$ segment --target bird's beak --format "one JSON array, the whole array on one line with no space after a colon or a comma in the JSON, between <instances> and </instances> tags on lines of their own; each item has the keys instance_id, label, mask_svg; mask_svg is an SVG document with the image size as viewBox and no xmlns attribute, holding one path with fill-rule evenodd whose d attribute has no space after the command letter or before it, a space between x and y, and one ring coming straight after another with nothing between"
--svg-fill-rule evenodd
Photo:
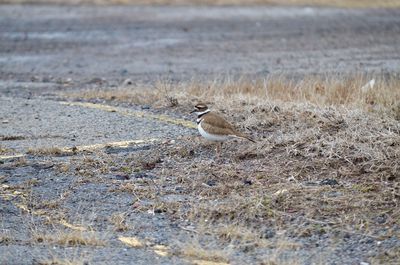
<instances>
[{"instance_id":1,"label":"bird's beak","mask_svg":"<svg viewBox=\"0 0 400 265\"><path fill-rule=\"evenodd\" d=\"M197 109L195 109L190 112L191 114L197 111Z\"/></svg>"}]
</instances>

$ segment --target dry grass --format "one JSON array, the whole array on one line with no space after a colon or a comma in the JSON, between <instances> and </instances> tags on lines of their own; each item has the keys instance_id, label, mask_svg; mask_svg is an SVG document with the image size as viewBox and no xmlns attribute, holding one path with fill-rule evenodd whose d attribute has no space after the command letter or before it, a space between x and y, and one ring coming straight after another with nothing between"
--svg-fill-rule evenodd
<instances>
[{"instance_id":1,"label":"dry grass","mask_svg":"<svg viewBox=\"0 0 400 265\"><path fill-rule=\"evenodd\" d=\"M56 156L69 155L72 153L62 150L61 148L55 147L42 147L44 148L40 148L32 149L33 148L28 149L27 154L31 155L44 156Z\"/></svg>"},{"instance_id":2,"label":"dry grass","mask_svg":"<svg viewBox=\"0 0 400 265\"><path fill-rule=\"evenodd\" d=\"M0 155L3 154L5 154L9 152L10 150L0 145Z\"/></svg>"},{"instance_id":3,"label":"dry grass","mask_svg":"<svg viewBox=\"0 0 400 265\"><path fill-rule=\"evenodd\" d=\"M400 247L396 247L398 248L391 249L377 256L372 258L372 264L396 264L400 259ZM393 262L394 261L396 262Z\"/></svg>"},{"instance_id":4,"label":"dry grass","mask_svg":"<svg viewBox=\"0 0 400 265\"><path fill-rule=\"evenodd\" d=\"M110 220L109 221L114 225L115 229L115 231L119 232L123 232L128 230L129 229L127 225L126 226L125 215L124 213L114 213L110 218Z\"/></svg>"},{"instance_id":5,"label":"dry grass","mask_svg":"<svg viewBox=\"0 0 400 265\"><path fill-rule=\"evenodd\" d=\"M28 163L28 162L25 157L21 157L17 158L10 163L10 167L14 167L13 168L26 166Z\"/></svg>"},{"instance_id":6,"label":"dry grass","mask_svg":"<svg viewBox=\"0 0 400 265\"><path fill-rule=\"evenodd\" d=\"M58 231L54 233L48 233L44 234L38 233L34 233L33 240L38 243L48 243L60 245L65 246L105 246L106 242L98 236L95 232L75 231Z\"/></svg>"},{"instance_id":7,"label":"dry grass","mask_svg":"<svg viewBox=\"0 0 400 265\"><path fill-rule=\"evenodd\" d=\"M0 136L0 141L12 141L23 140L27 138L23 136L16 136L6 135L2 135L4 136Z\"/></svg>"},{"instance_id":8,"label":"dry grass","mask_svg":"<svg viewBox=\"0 0 400 265\"><path fill-rule=\"evenodd\" d=\"M366 7L378 7L393 8L400 7L400 1L396 0L383 0L379 1L371 0L250 0L246 1L232 0L214 0L216 1L208 0L110 0L72 0L68 1L54 0L0 0L0 3L42 3L75 4L98 4L102 5L115 4L119 4L158 5L218 5L216 6L225 5L285 5L306 6L310 5L319 6L346 7L346 8L357 7L365 8Z\"/></svg>"},{"instance_id":9,"label":"dry grass","mask_svg":"<svg viewBox=\"0 0 400 265\"><path fill-rule=\"evenodd\" d=\"M246 79L217 81L205 83L194 82L182 84L157 83L153 89L142 87L127 87L114 90L93 90L75 94L71 97L90 99L100 99L138 104L150 104L155 108L165 109L169 112L187 113L197 101L205 101L221 112L229 119L237 123L257 140L257 145L227 143L225 151L228 162L215 164L205 163L198 153L203 147L191 139L181 139L178 146L160 154L151 151L151 156L168 157L172 164L162 165L162 172L154 171L162 176L176 175L193 198L204 198L199 201L195 200L191 206L156 202L165 210L189 220L232 221L237 225L257 224L258 218L272 220L283 229L287 218L297 217L299 222L313 223L312 232L325 233L325 226L347 230L347 225L362 233L374 233L374 220L379 214L390 215L393 222L399 216L399 212L394 210L398 203L399 193L400 149L400 83L398 79L377 77L374 87L364 87L372 77L357 76L344 78L306 78L297 82L283 78L250 81ZM325 179L338 181L339 185L335 186L319 184ZM308 228L297 232L303 237L311 233ZM217 185L210 187L203 185L211 180L217 181ZM135 157L135 161L142 161L150 155L142 153L143 157ZM121 167L135 168L136 162ZM322 225L322 229L315 229L314 225ZM227 231L225 237L233 237ZM139 192L134 185L132 191ZM157 150L166 149L160 145ZM232 223L222 223L229 227Z\"/></svg>"},{"instance_id":10,"label":"dry grass","mask_svg":"<svg viewBox=\"0 0 400 265\"><path fill-rule=\"evenodd\" d=\"M182 247L182 255L194 258L219 262L229 261L230 254L224 251L228 245L232 251L252 251L260 247L272 247L284 253L298 249L299 245L290 241L282 241L280 245L275 241L277 237L264 232L267 227L286 237L303 239L326 235L349 235L369 237L379 240L400 235L398 230L384 228L398 226L400 218L399 204L400 194L400 134L399 113L400 91L399 80L395 78L384 79L376 77L376 84L371 88L363 87L372 77L357 76L350 78L306 78L297 82L281 78L274 78L252 82L246 79L217 81L206 83L195 82L180 84L157 83L153 89L142 87L127 87L114 90L87 91L72 96L138 104L149 104L158 111L175 112L185 116L195 102L205 101L254 137L258 143L230 142L225 144L222 161L214 162L212 147L191 138L180 138L176 145L156 144L153 149L134 154L123 161L112 161L122 167L135 168L140 162L151 156L161 157L162 166L148 169L158 177L151 185L140 186L130 183L125 184L132 188L125 191L154 202L135 209L141 211L157 210L177 220L187 220L194 224L194 232L202 235L204 231L216 239L222 252L213 253L214 245L210 244L189 245ZM187 198L183 203L163 199L170 191L152 188L164 186L163 178L175 176L170 185L180 188ZM266 264L280 263L279 254L275 259L267 260ZM386 260L394 261L398 252L391 250L392 255Z\"/></svg>"},{"instance_id":11,"label":"dry grass","mask_svg":"<svg viewBox=\"0 0 400 265\"><path fill-rule=\"evenodd\" d=\"M182 244L177 254L186 257L197 260L211 261L212 262L227 263L229 260L228 255L229 257L229 250L219 249L215 248L208 248L204 247L200 242L199 244L199 240L193 239L190 243Z\"/></svg>"},{"instance_id":12,"label":"dry grass","mask_svg":"<svg viewBox=\"0 0 400 265\"><path fill-rule=\"evenodd\" d=\"M175 144L155 143L150 150L142 150L125 155L97 153L95 157L73 161L68 170L84 175L91 171L99 179L107 182L111 173L122 172L128 174L145 173L156 177L129 178L116 186L111 186L108 192L125 192L133 195L135 202L132 211L166 215L198 240L188 243L177 243L177 254L190 259L221 263L229 263L238 252L251 255L261 248L276 254L263 259L259 257L260 264L285 264L285 255L303 248L302 243L321 238L342 242L342 238L364 237L379 241L400 236L399 225L400 173L400 88L398 79L377 77L373 88L362 88L372 77L357 76L344 78L307 78L297 81L274 77L266 80L249 81L245 79L216 81L205 83L195 81L183 84L156 83L155 88L139 86L79 92L68 96L90 100L101 99L117 103L150 104L153 111L185 116L198 101L205 101L256 139L256 144L241 141L225 143L221 160L215 161L213 147L194 136L177 138ZM399 258L399 249L391 248L373 258L372 262L389 264ZM116 213L109 220L117 231L123 232L126 228L124 215ZM327 252L335 253L335 243L326 242L329 246ZM155 157L157 166L144 164ZM71 240L72 244L78 245L85 241ZM62 244L70 244L68 240L61 240ZM286 264L297 264L293 259ZM57 238L49 242L60 242Z\"/></svg>"},{"instance_id":13,"label":"dry grass","mask_svg":"<svg viewBox=\"0 0 400 265\"><path fill-rule=\"evenodd\" d=\"M361 76L343 77L325 77L323 78L309 77L296 81L281 77L273 77L262 80L250 80L243 78L236 80L229 79L206 82L193 81L188 83L173 84L166 82L158 82L152 87L142 85L112 89L91 90L66 95L70 97L89 99L101 99L110 101L127 102L137 104L150 104L156 107L165 106L188 106L200 101L213 103L221 109L242 109L249 105L262 108L269 108L271 102L276 103L285 102L297 104L301 103L312 104L319 107L341 107L361 110L389 115L400 121L400 79L393 77L386 78ZM366 85L372 78L376 80L373 87Z\"/></svg>"},{"instance_id":14,"label":"dry grass","mask_svg":"<svg viewBox=\"0 0 400 265\"><path fill-rule=\"evenodd\" d=\"M13 242L14 241L9 232L1 231L0 234L0 244L5 245L7 245Z\"/></svg>"}]
</instances>

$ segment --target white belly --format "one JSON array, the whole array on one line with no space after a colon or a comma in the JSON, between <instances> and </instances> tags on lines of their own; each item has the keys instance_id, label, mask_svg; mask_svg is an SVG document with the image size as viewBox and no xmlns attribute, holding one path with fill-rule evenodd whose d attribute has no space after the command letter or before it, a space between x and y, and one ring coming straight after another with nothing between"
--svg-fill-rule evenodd
<instances>
[{"instance_id":1,"label":"white belly","mask_svg":"<svg viewBox=\"0 0 400 265\"><path fill-rule=\"evenodd\" d=\"M213 141L225 141L232 137L228 135L225 136L221 135L210 134L205 131L201 126L201 121L198 125L198 129L201 135L208 140Z\"/></svg>"}]
</instances>

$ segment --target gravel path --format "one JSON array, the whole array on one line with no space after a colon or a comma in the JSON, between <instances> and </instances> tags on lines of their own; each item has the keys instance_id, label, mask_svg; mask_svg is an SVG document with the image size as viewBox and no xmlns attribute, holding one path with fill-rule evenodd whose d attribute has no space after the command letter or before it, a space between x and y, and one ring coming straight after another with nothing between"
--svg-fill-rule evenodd
<instances>
[{"instance_id":1,"label":"gravel path","mask_svg":"<svg viewBox=\"0 0 400 265\"><path fill-rule=\"evenodd\" d=\"M5 98L0 98L0 121L2 124L0 131L0 136L4 138L12 138L1 142L2 146L13 150L19 153L23 153L31 149L35 149L56 147L60 148L123 141L156 139L162 141L194 133L193 129L177 126L166 122L158 121L145 117L143 118L125 115L120 112L113 112L79 106L69 106L56 101L45 100L41 99L29 99ZM134 114L136 110L129 110Z\"/></svg>"}]
</instances>

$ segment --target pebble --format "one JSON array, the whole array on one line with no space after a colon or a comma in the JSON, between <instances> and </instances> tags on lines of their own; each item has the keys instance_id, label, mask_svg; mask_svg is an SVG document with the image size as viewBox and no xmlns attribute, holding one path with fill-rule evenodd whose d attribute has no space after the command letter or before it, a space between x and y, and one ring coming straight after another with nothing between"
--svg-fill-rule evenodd
<instances>
[{"instance_id":1,"label":"pebble","mask_svg":"<svg viewBox=\"0 0 400 265\"><path fill-rule=\"evenodd\" d=\"M214 180L208 180L206 183L207 185L211 187L216 185L218 183Z\"/></svg>"}]
</instances>

